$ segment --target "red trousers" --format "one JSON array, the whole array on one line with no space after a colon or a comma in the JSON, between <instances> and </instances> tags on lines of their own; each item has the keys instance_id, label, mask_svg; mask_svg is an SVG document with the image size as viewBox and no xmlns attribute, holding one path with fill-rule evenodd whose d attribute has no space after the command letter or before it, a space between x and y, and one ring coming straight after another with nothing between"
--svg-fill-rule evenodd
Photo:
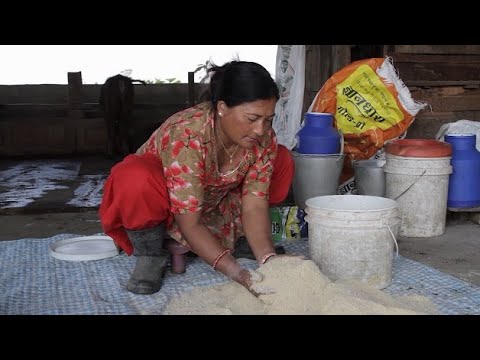
<instances>
[{"instance_id":1,"label":"red trousers","mask_svg":"<svg viewBox=\"0 0 480 360\"><path fill-rule=\"evenodd\" d=\"M102 201L99 212L102 225L104 232L114 239L115 243L129 255L133 254L133 248L125 229L136 230L152 228L163 222L170 223L173 219L173 215L170 211L170 202L161 161L153 155L148 154L140 156L132 154L127 156L123 161L115 165L105 183ZM269 192L269 202L271 206L279 205L287 196L293 179L294 169L294 162L287 148L278 144L278 154L274 166Z\"/></svg>"}]
</instances>

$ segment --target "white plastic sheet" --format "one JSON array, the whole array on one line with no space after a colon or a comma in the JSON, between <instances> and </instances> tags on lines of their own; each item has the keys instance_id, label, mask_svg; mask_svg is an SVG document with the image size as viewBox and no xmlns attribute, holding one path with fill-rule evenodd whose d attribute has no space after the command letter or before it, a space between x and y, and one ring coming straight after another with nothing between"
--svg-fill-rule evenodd
<instances>
[{"instance_id":1,"label":"white plastic sheet","mask_svg":"<svg viewBox=\"0 0 480 360\"><path fill-rule=\"evenodd\" d=\"M277 135L278 143L284 145L290 150L294 148L297 142L296 135L300 129L302 121L301 117L302 113L305 81L305 45L279 45L277 50L276 71L275 78L280 90L280 98L276 106L275 112L276 114L273 123L273 127Z\"/></svg>"},{"instance_id":2,"label":"white plastic sheet","mask_svg":"<svg viewBox=\"0 0 480 360\"><path fill-rule=\"evenodd\" d=\"M476 121L462 119L455 122L445 124L441 126L436 136L436 140L444 141L444 136L451 134L466 134L470 133L476 135L476 149L480 151L480 122Z\"/></svg>"}]
</instances>

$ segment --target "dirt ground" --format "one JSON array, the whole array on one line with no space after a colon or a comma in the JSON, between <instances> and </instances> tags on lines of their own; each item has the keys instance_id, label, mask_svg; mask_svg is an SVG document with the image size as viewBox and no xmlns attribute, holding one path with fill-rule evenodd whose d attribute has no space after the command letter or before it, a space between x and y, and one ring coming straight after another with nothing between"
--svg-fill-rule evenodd
<instances>
[{"instance_id":1,"label":"dirt ground","mask_svg":"<svg viewBox=\"0 0 480 360\"><path fill-rule=\"evenodd\" d=\"M30 196L32 201L27 201L25 206L9 208L7 203L0 204L0 240L13 240L25 238L45 238L60 234L67 233L82 235L90 235L102 232L101 226L98 215L98 206L100 199L96 199L95 205L87 204L83 207L76 205L68 205L67 202L73 198L75 190L85 181L85 177L92 176L102 176L106 178L112 167L121 159L117 157L113 159L107 159L102 156L85 156L81 157L63 157L31 160L25 159L0 160L0 171L4 173L4 178L11 178L11 185L4 180L0 188L0 193L15 190L19 190L13 194L19 197L26 197L24 189L16 186L31 183L30 190L37 185L41 186L49 178L56 181L40 195ZM77 165L79 172L70 178L61 178L58 174L65 170L65 165L62 169L57 168L44 176L41 182L34 182L33 176L38 178L39 168L28 168L23 164L40 163L53 160L57 163L65 163L70 164L70 169ZM23 165L23 167L13 175L9 173L11 169ZM46 167L52 167L52 163L48 163Z\"/></svg>"},{"instance_id":2,"label":"dirt ground","mask_svg":"<svg viewBox=\"0 0 480 360\"><path fill-rule=\"evenodd\" d=\"M399 252L403 256L428 265L438 270L476 285L480 286L480 224L467 221L455 222L447 223L446 232L441 236L426 238L399 238Z\"/></svg>"},{"instance_id":3,"label":"dirt ground","mask_svg":"<svg viewBox=\"0 0 480 360\"><path fill-rule=\"evenodd\" d=\"M0 241L9 240L14 240L26 238L45 238L64 233L83 235L90 235L103 232L99 219L97 210L90 211L64 213L52 213L25 215L0 215L0 221L2 224L0 232Z\"/></svg>"}]
</instances>

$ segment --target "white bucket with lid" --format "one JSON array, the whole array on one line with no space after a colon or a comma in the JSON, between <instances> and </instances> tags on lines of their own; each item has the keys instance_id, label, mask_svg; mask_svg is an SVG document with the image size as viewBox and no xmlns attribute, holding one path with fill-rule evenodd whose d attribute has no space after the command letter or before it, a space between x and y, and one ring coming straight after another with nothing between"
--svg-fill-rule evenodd
<instances>
[{"instance_id":1,"label":"white bucket with lid","mask_svg":"<svg viewBox=\"0 0 480 360\"><path fill-rule=\"evenodd\" d=\"M308 223L308 233L310 256L324 274L333 280L346 279L352 279L357 280L379 289L389 286L391 282L394 248L398 252L396 238L401 220L397 202L383 197L360 195L331 195L311 198L306 201L306 215L305 219Z\"/></svg>"},{"instance_id":2,"label":"white bucket with lid","mask_svg":"<svg viewBox=\"0 0 480 360\"><path fill-rule=\"evenodd\" d=\"M384 170L386 174L386 197L397 201L401 212L402 222L399 231L400 236L413 237L429 237L442 235L445 231L449 177L452 172L450 161L451 157L431 157L427 158L399 156L387 154L387 160Z\"/></svg>"}]
</instances>

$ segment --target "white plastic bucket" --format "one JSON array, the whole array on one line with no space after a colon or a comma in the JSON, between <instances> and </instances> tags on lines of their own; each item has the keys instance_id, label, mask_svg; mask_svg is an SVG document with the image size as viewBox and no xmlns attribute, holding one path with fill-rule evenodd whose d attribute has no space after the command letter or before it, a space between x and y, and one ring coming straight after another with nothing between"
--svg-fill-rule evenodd
<instances>
[{"instance_id":1,"label":"white plastic bucket","mask_svg":"<svg viewBox=\"0 0 480 360\"><path fill-rule=\"evenodd\" d=\"M310 257L327 277L333 280L343 279L358 280L371 286L381 289L390 285L392 277L393 255L400 220L397 201L381 197L361 195L333 195L311 198L306 201L306 215L305 219L308 223L308 233Z\"/></svg>"},{"instance_id":2,"label":"white plastic bucket","mask_svg":"<svg viewBox=\"0 0 480 360\"><path fill-rule=\"evenodd\" d=\"M399 231L399 235L409 237L429 237L442 235L445 231L449 176L452 172L450 161L451 157L434 157L426 158L395 156L387 153L386 158L387 162L384 168L386 175L386 197L398 201L402 221Z\"/></svg>"}]
</instances>

